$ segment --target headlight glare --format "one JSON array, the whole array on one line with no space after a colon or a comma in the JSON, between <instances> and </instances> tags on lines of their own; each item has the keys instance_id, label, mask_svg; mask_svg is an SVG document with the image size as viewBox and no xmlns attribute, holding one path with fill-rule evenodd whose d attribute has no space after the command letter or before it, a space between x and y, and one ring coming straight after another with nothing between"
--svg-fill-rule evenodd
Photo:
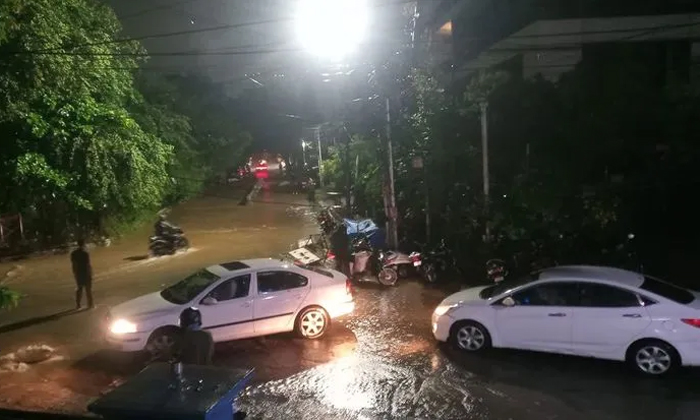
<instances>
[{"instance_id":1,"label":"headlight glare","mask_svg":"<svg viewBox=\"0 0 700 420\"><path fill-rule=\"evenodd\" d=\"M111 324L110 328L110 332L113 334L118 335L131 333L135 333L137 330L137 325L124 319L117 319Z\"/></svg>"},{"instance_id":2,"label":"headlight glare","mask_svg":"<svg viewBox=\"0 0 700 420\"><path fill-rule=\"evenodd\" d=\"M458 304L453 304L449 305L441 305L436 308L434 312L437 316L442 316L458 306Z\"/></svg>"}]
</instances>

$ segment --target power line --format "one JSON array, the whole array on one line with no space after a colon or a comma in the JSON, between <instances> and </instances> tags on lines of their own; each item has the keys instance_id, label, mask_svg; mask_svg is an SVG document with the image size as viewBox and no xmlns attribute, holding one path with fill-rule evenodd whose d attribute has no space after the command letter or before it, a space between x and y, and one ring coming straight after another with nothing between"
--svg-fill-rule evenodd
<instances>
[{"instance_id":1,"label":"power line","mask_svg":"<svg viewBox=\"0 0 700 420\"><path fill-rule=\"evenodd\" d=\"M192 3L196 0L184 0L171 4L166 4L149 8L123 16L119 17L120 20L126 20L145 15L154 12L162 10L172 9L188 3Z\"/></svg>"},{"instance_id":2,"label":"power line","mask_svg":"<svg viewBox=\"0 0 700 420\"><path fill-rule=\"evenodd\" d=\"M134 37L114 39L113 40L81 44L68 47L59 47L41 51L59 51L68 48L77 48L130 42L173 37L177 36L197 34L213 32L269 24L276 24L291 21L294 19L289 17L237 23L235 24L219 25L210 27L170 32L157 34L153 34ZM398 0L377 5L376 7L383 7L395 5L407 4L415 2L417 0Z\"/></svg>"}]
</instances>

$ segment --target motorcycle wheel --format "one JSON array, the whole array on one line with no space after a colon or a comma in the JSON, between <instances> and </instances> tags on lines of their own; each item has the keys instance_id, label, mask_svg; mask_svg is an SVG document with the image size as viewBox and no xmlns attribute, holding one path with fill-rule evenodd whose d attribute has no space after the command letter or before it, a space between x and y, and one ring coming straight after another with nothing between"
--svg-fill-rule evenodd
<instances>
[{"instance_id":1,"label":"motorcycle wheel","mask_svg":"<svg viewBox=\"0 0 700 420\"><path fill-rule=\"evenodd\" d=\"M378 280L382 285L387 286L394 286L398 279L398 273L394 268L386 267L381 269L378 275Z\"/></svg>"},{"instance_id":2,"label":"motorcycle wheel","mask_svg":"<svg viewBox=\"0 0 700 420\"><path fill-rule=\"evenodd\" d=\"M437 274L435 268L431 265L426 265L424 269L424 277L427 282L432 284L436 282L437 280Z\"/></svg>"}]
</instances>

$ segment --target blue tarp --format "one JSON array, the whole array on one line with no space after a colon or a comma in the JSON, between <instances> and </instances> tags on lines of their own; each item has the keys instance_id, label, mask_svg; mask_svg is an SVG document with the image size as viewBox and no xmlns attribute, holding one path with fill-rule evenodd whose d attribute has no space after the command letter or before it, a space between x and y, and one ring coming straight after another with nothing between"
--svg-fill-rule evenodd
<instances>
[{"instance_id":1,"label":"blue tarp","mask_svg":"<svg viewBox=\"0 0 700 420\"><path fill-rule=\"evenodd\" d=\"M352 239L358 235L363 234L368 236L372 246L378 248L383 248L385 245L385 234L384 230L380 228L370 219L356 220L346 218L342 219L346 227L348 236Z\"/></svg>"}]
</instances>

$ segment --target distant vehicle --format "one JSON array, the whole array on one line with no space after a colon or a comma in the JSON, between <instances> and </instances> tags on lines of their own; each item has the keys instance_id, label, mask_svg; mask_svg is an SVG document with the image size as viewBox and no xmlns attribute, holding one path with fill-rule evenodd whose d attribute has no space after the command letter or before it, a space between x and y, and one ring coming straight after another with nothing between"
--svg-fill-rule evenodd
<instances>
[{"instance_id":1,"label":"distant vehicle","mask_svg":"<svg viewBox=\"0 0 700 420\"><path fill-rule=\"evenodd\" d=\"M254 170L254 171L258 172L259 171L267 171L268 169L268 164L266 160L261 160L255 165Z\"/></svg>"},{"instance_id":2,"label":"distant vehicle","mask_svg":"<svg viewBox=\"0 0 700 420\"><path fill-rule=\"evenodd\" d=\"M451 295L441 302L432 315L432 331L438 341L451 341L457 348L470 352L480 351L490 347L512 348L624 361L640 372L649 375L665 375L680 366L700 366L700 294L642 274L614 268L589 266L561 266L546 269L520 279L507 279L495 285L472 288Z\"/></svg>"},{"instance_id":3,"label":"distant vehicle","mask_svg":"<svg viewBox=\"0 0 700 420\"><path fill-rule=\"evenodd\" d=\"M145 295L113 307L109 312L106 337L111 346L119 350L129 352L145 350L155 358L162 358L175 348L179 336L178 319L184 309L195 305L202 312L203 328L211 332L215 341L220 342L295 330L302 338L315 339L324 335L333 319L350 313L355 309L350 280L342 273L329 269L303 266L273 259L251 259L215 265L199 271L161 291Z\"/></svg>"}]
</instances>

